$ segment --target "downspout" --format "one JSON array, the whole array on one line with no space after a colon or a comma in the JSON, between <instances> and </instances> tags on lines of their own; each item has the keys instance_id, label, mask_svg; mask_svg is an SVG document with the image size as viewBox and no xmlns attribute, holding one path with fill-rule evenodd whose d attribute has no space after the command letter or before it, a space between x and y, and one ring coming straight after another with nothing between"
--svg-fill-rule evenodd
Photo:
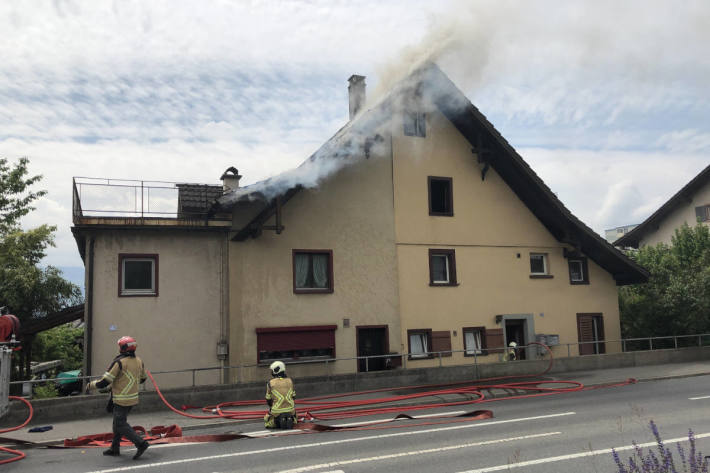
<instances>
[{"instance_id":1,"label":"downspout","mask_svg":"<svg viewBox=\"0 0 710 473\"><path fill-rule=\"evenodd\" d=\"M85 315L84 320L85 324L84 345L84 375L87 376L91 375L92 361L92 335L93 325L92 321L93 311L93 301L94 249L95 239L93 235L89 239L89 249L87 262L88 266L88 276L86 282L86 292Z\"/></svg>"},{"instance_id":2,"label":"downspout","mask_svg":"<svg viewBox=\"0 0 710 473\"><path fill-rule=\"evenodd\" d=\"M220 265L220 284L221 288L220 293L220 345L221 347L219 355L220 361L220 383L225 384L229 382L229 376L226 368L229 364L229 268L229 233L225 232L220 248L220 254L221 258Z\"/></svg>"}]
</instances>

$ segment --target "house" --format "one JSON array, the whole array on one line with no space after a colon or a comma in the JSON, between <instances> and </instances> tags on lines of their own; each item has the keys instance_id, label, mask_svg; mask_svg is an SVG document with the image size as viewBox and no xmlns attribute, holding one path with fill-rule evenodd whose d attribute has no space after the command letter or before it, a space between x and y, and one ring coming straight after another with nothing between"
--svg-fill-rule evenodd
<instances>
[{"instance_id":1,"label":"house","mask_svg":"<svg viewBox=\"0 0 710 473\"><path fill-rule=\"evenodd\" d=\"M133 213L90 211L86 200L93 184L75 180L74 233L86 267L87 365L97 375L114 355L116 338L129 333L137 337L140 352L153 372L213 366L220 369L197 372L198 383L261 380L269 363L277 358L293 364L288 369L296 376L348 373L396 367L398 360L410 368L501 361L503 346L513 341L525 346L543 334L561 344L553 349L561 356L621 351L620 343L589 343L620 338L617 286L646 281L647 273L571 214L519 155L437 66L429 63L416 70L373 106L364 111L365 77L354 75L349 80L351 120L298 168L250 186L239 187L240 174L232 167L222 177L222 186L173 185L121 184L134 196L171 192L188 205L162 211L158 204L135 203ZM187 374L161 374L161 385L190 384ZM522 359L538 356L534 347L519 351Z\"/></svg>"},{"instance_id":2,"label":"house","mask_svg":"<svg viewBox=\"0 0 710 473\"><path fill-rule=\"evenodd\" d=\"M710 164L697 175L643 222L632 230L616 240L613 244L619 247L625 247L638 248L649 245L655 245L661 242L670 244L676 230L684 224L694 226L698 221L710 226Z\"/></svg>"},{"instance_id":3,"label":"house","mask_svg":"<svg viewBox=\"0 0 710 473\"><path fill-rule=\"evenodd\" d=\"M639 225L637 224L631 224L629 225L619 226L614 228L605 230L605 240L612 244L617 240L623 235L629 232Z\"/></svg>"}]
</instances>

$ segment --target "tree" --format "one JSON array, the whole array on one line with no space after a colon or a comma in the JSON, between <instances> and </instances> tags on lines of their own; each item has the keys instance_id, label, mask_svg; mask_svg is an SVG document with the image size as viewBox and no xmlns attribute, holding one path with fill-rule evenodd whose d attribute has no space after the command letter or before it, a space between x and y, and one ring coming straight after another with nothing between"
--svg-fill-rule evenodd
<instances>
[{"instance_id":1,"label":"tree","mask_svg":"<svg viewBox=\"0 0 710 473\"><path fill-rule=\"evenodd\" d=\"M670 246L663 243L642 248L630 254L633 259L648 270L650 274L648 283L625 286L620 289L620 304L622 333L624 337L640 337L710 333L710 229L699 222L695 227L690 227L686 224L676 230Z\"/></svg>"},{"instance_id":2,"label":"tree","mask_svg":"<svg viewBox=\"0 0 710 473\"><path fill-rule=\"evenodd\" d=\"M7 306L11 312L17 316L23 324L82 301L79 287L64 279L59 269L52 266L42 268L39 264L46 254L46 249L54 244L53 232L56 230L56 226L44 225L28 230L23 230L20 226L20 219L34 209L33 202L45 195L46 191L33 191L29 189L40 180L42 176L27 177L27 158L22 158L12 166L6 159L0 157L0 306Z\"/></svg>"}]
</instances>

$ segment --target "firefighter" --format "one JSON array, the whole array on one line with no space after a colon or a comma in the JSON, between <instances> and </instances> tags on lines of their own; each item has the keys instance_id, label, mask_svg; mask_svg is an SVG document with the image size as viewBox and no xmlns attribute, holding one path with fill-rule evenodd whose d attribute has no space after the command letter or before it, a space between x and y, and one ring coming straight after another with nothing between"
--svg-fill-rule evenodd
<instances>
[{"instance_id":1,"label":"firefighter","mask_svg":"<svg viewBox=\"0 0 710 473\"><path fill-rule=\"evenodd\" d=\"M506 361L516 361L517 359L517 343L513 341L512 340L509 344L509 348L507 350L506 357Z\"/></svg>"},{"instance_id":2,"label":"firefighter","mask_svg":"<svg viewBox=\"0 0 710 473\"><path fill-rule=\"evenodd\" d=\"M270 409L264 418L265 428L271 428L292 429L297 422L294 399L296 395L293 382L291 379L286 376L285 365L282 361L275 361L270 366L272 377L268 382L265 398Z\"/></svg>"},{"instance_id":3,"label":"firefighter","mask_svg":"<svg viewBox=\"0 0 710 473\"><path fill-rule=\"evenodd\" d=\"M135 353L137 346L136 340L128 335L118 339L119 354L112 362L101 379L90 382L87 386L87 393L97 389L102 390L111 385L111 396L106 410L113 413L113 437L111 447L102 453L109 456L120 456L120 442L122 437L128 438L138 449L132 458L136 460L143 454L150 444L141 438L127 422L127 417L132 407L138 404L139 400L138 383L144 383L146 379L145 368L143 362Z\"/></svg>"}]
</instances>

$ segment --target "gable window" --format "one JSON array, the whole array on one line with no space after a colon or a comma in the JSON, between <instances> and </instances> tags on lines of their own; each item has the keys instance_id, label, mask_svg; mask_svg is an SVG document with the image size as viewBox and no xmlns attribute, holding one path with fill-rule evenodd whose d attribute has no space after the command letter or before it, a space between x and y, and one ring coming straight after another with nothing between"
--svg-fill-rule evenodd
<instances>
[{"instance_id":1,"label":"gable window","mask_svg":"<svg viewBox=\"0 0 710 473\"><path fill-rule=\"evenodd\" d=\"M486 332L484 327L464 327L462 331L464 339L464 356L468 356L481 355L485 354L484 352L486 340Z\"/></svg>"},{"instance_id":2,"label":"gable window","mask_svg":"<svg viewBox=\"0 0 710 473\"><path fill-rule=\"evenodd\" d=\"M549 278L553 277L549 274L548 258L546 253L530 253L530 278Z\"/></svg>"},{"instance_id":3,"label":"gable window","mask_svg":"<svg viewBox=\"0 0 710 473\"><path fill-rule=\"evenodd\" d=\"M431 336L432 332L431 329L415 329L411 330L408 330L409 354L409 359L420 358L427 358L432 356L429 354L431 343Z\"/></svg>"},{"instance_id":4,"label":"gable window","mask_svg":"<svg viewBox=\"0 0 710 473\"><path fill-rule=\"evenodd\" d=\"M293 250L293 283L294 293L333 293L333 254L332 250Z\"/></svg>"},{"instance_id":5,"label":"gable window","mask_svg":"<svg viewBox=\"0 0 710 473\"><path fill-rule=\"evenodd\" d=\"M587 262L587 258L569 258L568 261L570 280L570 284L589 284Z\"/></svg>"},{"instance_id":6,"label":"gable window","mask_svg":"<svg viewBox=\"0 0 710 473\"><path fill-rule=\"evenodd\" d=\"M452 178L446 177L441 177L429 176L428 179L429 205L429 215L434 216L453 216Z\"/></svg>"},{"instance_id":7,"label":"gable window","mask_svg":"<svg viewBox=\"0 0 710 473\"><path fill-rule=\"evenodd\" d=\"M119 296L158 296L158 254L119 254Z\"/></svg>"},{"instance_id":8,"label":"gable window","mask_svg":"<svg viewBox=\"0 0 710 473\"><path fill-rule=\"evenodd\" d=\"M425 137L426 135L426 117L424 112L405 111L403 118L403 127L404 135L408 136Z\"/></svg>"},{"instance_id":9,"label":"gable window","mask_svg":"<svg viewBox=\"0 0 710 473\"><path fill-rule=\"evenodd\" d=\"M451 249L429 249L430 286L453 286L457 285L456 275L455 250Z\"/></svg>"},{"instance_id":10,"label":"gable window","mask_svg":"<svg viewBox=\"0 0 710 473\"><path fill-rule=\"evenodd\" d=\"M702 206L695 207L697 221L704 222L710 221L710 205L706 205Z\"/></svg>"}]
</instances>

